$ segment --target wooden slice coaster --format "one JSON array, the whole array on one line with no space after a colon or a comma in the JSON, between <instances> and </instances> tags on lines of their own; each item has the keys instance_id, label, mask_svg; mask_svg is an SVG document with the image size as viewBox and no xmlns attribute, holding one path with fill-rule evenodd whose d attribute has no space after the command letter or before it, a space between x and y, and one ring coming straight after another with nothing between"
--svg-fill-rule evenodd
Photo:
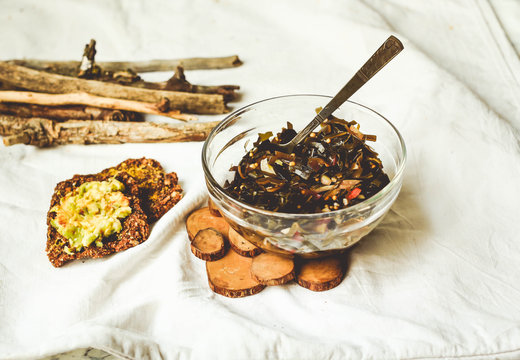
<instances>
[{"instance_id":1,"label":"wooden slice coaster","mask_svg":"<svg viewBox=\"0 0 520 360\"><path fill-rule=\"evenodd\" d=\"M295 276L295 268L293 259L270 253L263 253L253 258L251 268L252 277L261 284L266 285L281 285L293 280Z\"/></svg>"},{"instance_id":2,"label":"wooden slice coaster","mask_svg":"<svg viewBox=\"0 0 520 360\"><path fill-rule=\"evenodd\" d=\"M191 250L194 255L199 258L206 261L214 261L222 258L226 253L226 249L225 242L224 238L222 234L216 230L212 228L209 228L198 231L191 243Z\"/></svg>"},{"instance_id":3,"label":"wooden slice coaster","mask_svg":"<svg viewBox=\"0 0 520 360\"><path fill-rule=\"evenodd\" d=\"M186 221L186 227L190 241L192 241L197 233L201 230L209 228L212 228L221 233L225 237L227 238L229 230L229 225L223 218L212 215L208 207L204 207L194 211L189 215Z\"/></svg>"},{"instance_id":4,"label":"wooden slice coaster","mask_svg":"<svg viewBox=\"0 0 520 360\"><path fill-rule=\"evenodd\" d=\"M313 291L323 291L331 289L340 284L345 273L345 259L338 256L330 256L330 257L306 260L302 263L296 279L299 285Z\"/></svg>"},{"instance_id":5,"label":"wooden slice coaster","mask_svg":"<svg viewBox=\"0 0 520 360\"><path fill-rule=\"evenodd\" d=\"M247 240L232 228L230 226L228 236L229 242L232 249L239 254L246 257L253 257L261 253L262 249L259 248Z\"/></svg>"},{"instance_id":6,"label":"wooden slice coaster","mask_svg":"<svg viewBox=\"0 0 520 360\"><path fill-rule=\"evenodd\" d=\"M211 262L206 262L206 268L209 286L214 292L224 296L233 298L249 296L258 293L266 287L254 279L251 274L251 268L252 258L245 257L241 256L233 251L229 251L222 259Z\"/></svg>"},{"instance_id":7,"label":"wooden slice coaster","mask_svg":"<svg viewBox=\"0 0 520 360\"><path fill-rule=\"evenodd\" d=\"M221 213L220 212L213 201L212 201L210 197L208 200L208 206L209 210L212 215L217 217L221 217Z\"/></svg>"}]
</instances>

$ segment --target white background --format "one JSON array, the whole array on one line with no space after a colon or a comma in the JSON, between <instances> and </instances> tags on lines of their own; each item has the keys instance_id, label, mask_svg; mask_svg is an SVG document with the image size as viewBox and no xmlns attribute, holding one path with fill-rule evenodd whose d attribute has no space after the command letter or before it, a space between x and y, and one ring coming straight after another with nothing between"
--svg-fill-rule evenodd
<instances>
[{"instance_id":1,"label":"white background","mask_svg":"<svg viewBox=\"0 0 520 360\"><path fill-rule=\"evenodd\" d=\"M204 84L239 83L242 95L235 108L271 96L299 93L334 94L390 33L404 41L405 51L353 98L387 116L402 132L410 154L401 195L381 225L352 251L347 277L336 289L316 294L294 284L269 288L250 298L229 299L213 294L206 284L204 264L190 254L183 223L186 214L205 200L200 161L201 143L68 146L41 150L28 146L0 147L0 358L33 358L91 345L128 358L204 359L430 358L473 356L477 358L518 358L520 354L520 291L518 287L520 250L518 213L520 164L520 65L514 49L501 25L517 40L519 6L515 1L492 2L511 14L500 24L489 2L473 0L443 1L335 1L315 0L253 3L229 1L2 1L0 5L0 58L78 59L85 43L94 37L98 43L98 60L137 60L238 54L245 64L235 69L187 72L188 81ZM168 171L177 171L186 197L154 226L150 239L140 246L105 259L74 263L55 270L45 256L46 212L55 183L76 174L96 172L130 157L156 157ZM153 74L149 79L166 79L169 74Z\"/></svg>"}]
</instances>

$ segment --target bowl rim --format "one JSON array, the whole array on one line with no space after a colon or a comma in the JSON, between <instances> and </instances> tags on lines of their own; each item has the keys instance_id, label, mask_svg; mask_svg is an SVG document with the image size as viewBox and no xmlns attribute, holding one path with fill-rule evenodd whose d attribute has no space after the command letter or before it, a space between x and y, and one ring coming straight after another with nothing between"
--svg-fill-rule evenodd
<instances>
[{"instance_id":1,"label":"bowl rim","mask_svg":"<svg viewBox=\"0 0 520 360\"><path fill-rule=\"evenodd\" d=\"M232 112L223 119L210 133L204 142L201 154L203 171L207 180L220 195L243 209L266 216L291 219L297 218L304 219L316 219L358 212L377 202L392 190L398 183L403 174L407 159L407 149L403 138L399 131L391 122L378 112L366 106L356 102L348 100L345 102L368 111L378 116L388 124L394 131L397 136L402 152L402 159L401 163L397 169L393 178L385 187L371 197L355 205L346 208L319 213L291 213L277 212L258 208L238 200L228 195L222 187L214 178L211 173L207 164L206 154L208 149L208 145L212 138L223 128L238 114L242 113L247 109L261 103L285 98L306 97L318 97L330 99L333 96L314 94L291 94L287 95L276 96L254 102L244 106Z\"/></svg>"}]
</instances>

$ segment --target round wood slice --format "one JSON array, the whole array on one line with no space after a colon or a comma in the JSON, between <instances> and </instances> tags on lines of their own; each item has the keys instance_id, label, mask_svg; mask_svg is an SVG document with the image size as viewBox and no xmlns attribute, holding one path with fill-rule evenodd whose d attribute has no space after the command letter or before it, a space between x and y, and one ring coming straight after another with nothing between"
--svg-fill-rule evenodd
<instances>
[{"instance_id":1,"label":"round wood slice","mask_svg":"<svg viewBox=\"0 0 520 360\"><path fill-rule=\"evenodd\" d=\"M295 268L293 259L270 253L263 253L253 258L251 268L252 277L260 283L264 285L279 285L284 284L294 279L295 275Z\"/></svg>"},{"instance_id":2,"label":"round wood slice","mask_svg":"<svg viewBox=\"0 0 520 360\"><path fill-rule=\"evenodd\" d=\"M201 230L209 228L213 228L222 234L226 239L229 231L229 226L227 222L223 218L212 215L208 207L204 207L199 209L192 212L188 217L186 221L186 227L190 241L192 241L197 233Z\"/></svg>"},{"instance_id":3,"label":"round wood slice","mask_svg":"<svg viewBox=\"0 0 520 360\"><path fill-rule=\"evenodd\" d=\"M324 258L312 259L303 261L300 268L296 279L299 285L313 291L323 291L331 289L340 284L344 276L345 270L344 258L337 256L332 256Z\"/></svg>"},{"instance_id":4,"label":"round wood slice","mask_svg":"<svg viewBox=\"0 0 520 360\"><path fill-rule=\"evenodd\" d=\"M224 256L226 252L226 248L224 238L222 234L216 230L212 228L209 228L198 231L191 243L191 250L194 255L199 258L206 261L214 261L220 259Z\"/></svg>"},{"instance_id":5,"label":"round wood slice","mask_svg":"<svg viewBox=\"0 0 520 360\"><path fill-rule=\"evenodd\" d=\"M252 259L250 258L241 256L233 251L228 251L226 255L221 259L213 262L206 262L206 268L209 286L214 292L224 296L233 298L249 296L258 293L266 287L259 283L251 276L251 267Z\"/></svg>"},{"instance_id":6,"label":"round wood slice","mask_svg":"<svg viewBox=\"0 0 520 360\"><path fill-rule=\"evenodd\" d=\"M229 227L228 240L229 238L230 245L233 250L239 254L243 256L249 257L253 257L261 253L262 251L260 248L251 243L243 237L231 227Z\"/></svg>"},{"instance_id":7,"label":"round wood slice","mask_svg":"<svg viewBox=\"0 0 520 360\"><path fill-rule=\"evenodd\" d=\"M220 212L213 201L212 201L210 197L208 200L208 207L210 211L211 214L218 217L222 217L221 216Z\"/></svg>"}]
</instances>

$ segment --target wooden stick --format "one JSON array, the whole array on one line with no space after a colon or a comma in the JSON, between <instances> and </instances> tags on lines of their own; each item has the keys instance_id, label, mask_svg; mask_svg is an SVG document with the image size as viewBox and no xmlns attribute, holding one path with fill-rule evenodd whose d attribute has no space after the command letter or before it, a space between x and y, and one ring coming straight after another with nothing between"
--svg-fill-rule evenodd
<instances>
[{"instance_id":1,"label":"wooden stick","mask_svg":"<svg viewBox=\"0 0 520 360\"><path fill-rule=\"evenodd\" d=\"M49 94L43 93L16 91L0 91L0 102L11 102L51 106L72 105L84 105L116 110L123 110L143 113L155 115L162 115L184 121L189 121L197 119L194 116L182 114L177 110L161 111L162 104L154 104L143 102L126 100L96 96L85 93Z\"/></svg>"},{"instance_id":2,"label":"wooden stick","mask_svg":"<svg viewBox=\"0 0 520 360\"><path fill-rule=\"evenodd\" d=\"M0 90L20 90L20 89L14 86L7 83L3 82L0 81Z\"/></svg>"},{"instance_id":3,"label":"wooden stick","mask_svg":"<svg viewBox=\"0 0 520 360\"><path fill-rule=\"evenodd\" d=\"M117 71L127 69L131 69L136 72L170 71L175 70L177 66L183 66L185 70L222 69L236 67L243 64L237 55L232 56L211 58L193 58L162 60L136 61L132 62L121 62L117 61L111 62L95 62L103 69L109 71ZM28 59L24 60L10 60L9 63L23 66L39 70L49 71L54 73L63 74L70 76L76 76L80 65L80 61L57 61L43 60Z\"/></svg>"},{"instance_id":4,"label":"wooden stick","mask_svg":"<svg viewBox=\"0 0 520 360\"><path fill-rule=\"evenodd\" d=\"M196 85L192 84L187 80L182 66L178 66L175 71L173 76L165 82L161 83L140 82L151 88L158 85L160 90L181 91L185 91L195 93L220 94L224 96L225 101L229 101L234 100L237 96L234 90L238 90L240 87L236 85L222 85L212 86Z\"/></svg>"},{"instance_id":5,"label":"wooden stick","mask_svg":"<svg viewBox=\"0 0 520 360\"><path fill-rule=\"evenodd\" d=\"M154 103L158 103L167 99L170 109L176 109L182 112L205 114L221 114L228 111L223 96L216 94L202 94L144 89L93 80L88 80L53 74L44 71L40 71L0 61L0 81L15 86L34 91L57 94L84 92L94 95L105 97Z\"/></svg>"},{"instance_id":6,"label":"wooden stick","mask_svg":"<svg viewBox=\"0 0 520 360\"><path fill-rule=\"evenodd\" d=\"M159 124L148 122L93 121L89 120L72 120L61 122L40 118L22 118L4 115L0 115L0 135L4 136L3 141L6 146L22 143L42 147L70 144L109 144L132 143L160 143L173 142L202 141L206 139L210 132L219 122L202 122L183 124Z\"/></svg>"},{"instance_id":7,"label":"wooden stick","mask_svg":"<svg viewBox=\"0 0 520 360\"><path fill-rule=\"evenodd\" d=\"M214 85L210 86L206 85L194 85L187 82L188 86L177 86L169 81L165 82L156 82L137 81L123 84L125 85L140 88L156 90L174 91L195 93L204 94L218 94L223 96L225 101L234 101L237 97L235 90L239 90L241 86L235 85Z\"/></svg>"},{"instance_id":8,"label":"wooden stick","mask_svg":"<svg viewBox=\"0 0 520 360\"><path fill-rule=\"evenodd\" d=\"M7 115L11 115L21 117L39 117L62 121L73 119L78 120L94 120L117 121L144 121L142 114L130 111L106 109L97 107L74 105L57 107L41 105L16 103L4 103L0 102L0 113Z\"/></svg>"},{"instance_id":9,"label":"wooden stick","mask_svg":"<svg viewBox=\"0 0 520 360\"><path fill-rule=\"evenodd\" d=\"M86 61L90 61L84 56L84 60L81 64L82 69L80 69L78 77L129 86L154 90L178 91L183 92L210 94L219 94L224 96L225 102L231 101L237 98L237 94L235 91L241 88L237 85L215 85L211 86L201 85L194 85L187 81L182 67L178 66L171 78L163 82L148 82L141 79L136 73L127 70L114 72L110 71L105 71L96 64L92 64L85 66ZM97 74L92 74L93 70ZM88 54L92 55L92 51Z\"/></svg>"},{"instance_id":10,"label":"wooden stick","mask_svg":"<svg viewBox=\"0 0 520 360\"><path fill-rule=\"evenodd\" d=\"M212 86L208 85L192 85L192 93L211 94L219 94L223 95L225 100L230 101L234 100L238 97L234 90L239 90L241 86L235 85L216 85Z\"/></svg>"}]
</instances>

